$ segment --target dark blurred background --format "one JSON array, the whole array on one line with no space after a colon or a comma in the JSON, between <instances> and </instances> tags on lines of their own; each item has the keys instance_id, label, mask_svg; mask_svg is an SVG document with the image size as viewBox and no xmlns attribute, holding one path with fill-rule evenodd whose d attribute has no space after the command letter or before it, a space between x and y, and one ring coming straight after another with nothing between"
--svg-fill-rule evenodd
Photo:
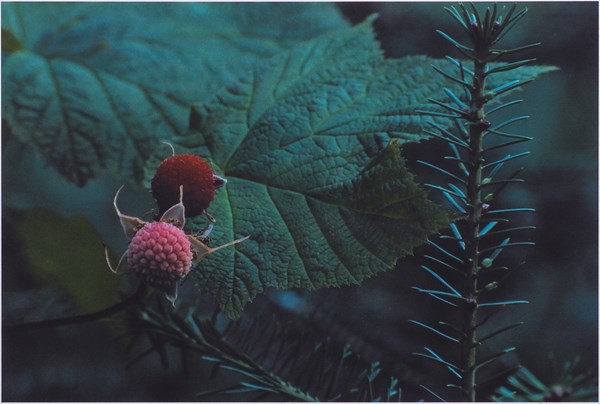
<instances>
[{"instance_id":1,"label":"dark blurred background","mask_svg":"<svg viewBox=\"0 0 600 404\"><path fill-rule=\"evenodd\" d=\"M531 11L506 39L504 46L511 47L539 41L543 44L522 56L537 58L539 64L558 66L560 70L542 76L518 95L526 101L509 112L515 115L530 115L532 119L514 125L513 131L536 138L515 151L528 150L533 153L520 163L526 167L523 176L527 182L507 190L502 199L507 205L533 207L537 210L534 216L514 219L525 224L535 223L535 248L512 251L505 259L518 262L525 256L527 263L515 273L499 295L506 299L528 299L531 304L515 307L498 317L497 322L526 321L523 325L491 343L488 349L516 346L518 351L504 360L503 365L520 362L545 382L551 383L561 363L580 357L579 369L597 373L598 353L598 2L537 2L518 4ZM200 363L186 376L175 359L168 370L163 370L157 357L151 356L133 367L126 368L128 357L122 343L112 340L114 335L105 324L88 324L24 333L3 335L2 375L2 396L7 401L193 401L195 392L225 382L209 380L209 369ZM405 400L432 399L412 387L419 383L430 384L443 379L444 372L410 354L437 343L407 321L412 318L426 323L440 319L445 309L435 302L415 292L411 287L428 285L432 281L418 269L420 256L429 252L424 246L402 263L400 268L367 281L362 286L293 294L318 311L320 318L307 318L321 322L323 334L343 343L348 342L368 359L381 360L387 372L400 375L414 385L406 387ZM442 8L455 3L338 3L339 9L350 22L357 23L374 13L380 14L374 27L387 57L423 54L440 58L446 55L459 56L434 30L457 33L456 23ZM38 319L53 316L64 306L64 313L73 312L70 301L59 288L29 273L19 237L26 228L36 232L35 221L29 215L25 226L17 213L11 211L12 217L3 217L3 319L34 301L39 305ZM405 155L423 181L433 177L411 162L418 158L433 159L442 152L439 145L431 141L405 148ZM252 316L267 303L277 305L281 298L258 297L247 309Z\"/></svg>"}]
</instances>

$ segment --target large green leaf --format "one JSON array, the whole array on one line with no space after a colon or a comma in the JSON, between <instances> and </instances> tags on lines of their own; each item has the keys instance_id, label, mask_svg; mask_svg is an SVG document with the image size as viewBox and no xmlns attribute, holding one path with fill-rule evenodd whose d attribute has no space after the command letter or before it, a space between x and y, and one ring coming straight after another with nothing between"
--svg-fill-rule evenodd
<instances>
[{"instance_id":1,"label":"large green leaf","mask_svg":"<svg viewBox=\"0 0 600 404\"><path fill-rule=\"evenodd\" d=\"M177 152L191 152L211 158L216 170L225 174L229 184L219 191L209 211L218 219L213 242L217 245L243 235L250 235L252 239L206 258L195 272L199 285L232 317L238 316L245 303L268 288L315 288L356 283L394 266L397 258L409 253L446 222L445 214L426 198L426 193L414 182L401 157L401 143L420 140L421 117L413 111L430 92L415 85L415 78L421 77L422 65L384 61L368 21L359 26L314 40L283 53L264 65L256 68L221 92L213 100L192 111L190 132L176 139Z\"/></svg>"},{"instance_id":2,"label":"large green leaf","mask_svg":"<svg viewBox=\"0 0 600 404\"><path fill-rule=\"evenodd\" d=\"M3 53L2 84L3 116L18 139L37 148L48 162L67 178L80 185L103 172L115 173L132 181L141 181L143 164L158 142L185 130L187 111L191 102L206 100L221 86L255 63L299 42L346 25L333 5L310 3L82 3L6 3L2 4Z\"/></svg>"}]
</instances>

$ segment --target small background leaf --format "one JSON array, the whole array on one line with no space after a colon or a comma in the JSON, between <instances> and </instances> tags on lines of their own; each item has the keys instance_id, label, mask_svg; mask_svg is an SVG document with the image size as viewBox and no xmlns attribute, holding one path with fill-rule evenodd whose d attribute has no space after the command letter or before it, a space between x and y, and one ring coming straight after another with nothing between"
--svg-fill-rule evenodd
<instances>
[{"instance_id":1,"label":"small background leaf","mask_svg":"<svg viewBox=\"0 0 600 404\"><path fill-rule=\"evenodd\" d=\"M16 225L16 229L23 245L23 252L36 277L45 282L55 283L66 291L83 311L92 311L102 309L114 303L121 283L120 278L109 271L101 258L104 253L102 241L92 225L82 216L73 216L69 218L63 218L45 209L31 209L24 212Z\"/></svg>"}]
</instances>

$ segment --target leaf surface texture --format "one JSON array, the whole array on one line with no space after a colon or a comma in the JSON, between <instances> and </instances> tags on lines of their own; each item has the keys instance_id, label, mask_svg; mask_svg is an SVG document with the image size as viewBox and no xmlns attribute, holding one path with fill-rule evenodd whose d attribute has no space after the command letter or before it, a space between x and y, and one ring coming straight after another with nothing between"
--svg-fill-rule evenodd
<instances>
[{"instance_id":1,"label":"leaf surface texture","mask_svg":"<svg viewBox=\"0 0 600 404\"><path fill-rule=\"evenodd\" d=\"M217 218L214 243L218 245L244 235L250 235L251 239L207 258L195 271L197 282L230 316L237 317L246 303L269 288L313 288L354 284L394 266L396 259L409 253L446 222L445 214L426 198L426 194L414 181L401 156L401 144L419 140L423 118L414 111L429 88L415 87L415 78L423 76L423 68L411 58L401 61L384 61L368 21L358 26L319 38L284 52L227 87L207 103L194 109L190 118L190 132L176 139L177 153L189 152L210 158L217 172L223 173L228 180L227 186L219 190L209 212Z\"/></svg>"},{"instance_id":2,"label":"leaf surface texture","mask_svg":"<svg viewBox=\"0 0 600 404\"><path fill-rule=\"evenodd\" d=\"M126 176L133 182L142 180L144 162L159 142L185 130L187 112L191 103L207 99L226 82L254 64L294 44L346 25L332 5L303 3L277 4L185 3L2 3L3 38L11 39L3 42L3 116L18 139L37 148L62 175L78 185L84 185L88 180L106 172Z\"/></svg>"}]
</instances>

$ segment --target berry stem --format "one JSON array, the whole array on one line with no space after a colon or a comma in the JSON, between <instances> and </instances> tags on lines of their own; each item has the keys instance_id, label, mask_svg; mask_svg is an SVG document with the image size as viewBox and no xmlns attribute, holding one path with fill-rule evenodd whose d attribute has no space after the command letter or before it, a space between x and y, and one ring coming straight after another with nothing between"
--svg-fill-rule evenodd
<instances>
[{"instance_id":1,"label":"berry stem","mask_svg":"<svg viewBox=\"0 0 600 404\"><path fill-rule=\"evenodd\" d=\"M476 401L476 372L477 342L476 337L478 301L478 289L477 274L479 266L479 236L483 202L481 193L483 158L483 132L490 125L485 119L484 103L485 105L485 62L475 61L473 84L473 88L471 92L469 142L467 196L469 207L467 220L466 251L465 269L467 275L464 295L468 298L464 306L463 329L465 340L463 344L462 363L463 372L462 385L465 399L472 402ZM487 48L482 51L487 53Z\"/></svg>"},{"instance_id":2,"label":"berry stem","mask_svg":"<svg viewBox=\"0 0 600 404\"><path fill-rule=\"evenodd\" d=\"M31 330L45 328L53 328L62 326L78 324L95 321L102 319L125 309L140 300L145 295L146 289L142 283L132 295L127 297L113 305L99 311L85 314L54 319L44 320L18 324L16 325L3 325L3 329L6 331L13 332Z\"/></svg>"}]
</instances>

